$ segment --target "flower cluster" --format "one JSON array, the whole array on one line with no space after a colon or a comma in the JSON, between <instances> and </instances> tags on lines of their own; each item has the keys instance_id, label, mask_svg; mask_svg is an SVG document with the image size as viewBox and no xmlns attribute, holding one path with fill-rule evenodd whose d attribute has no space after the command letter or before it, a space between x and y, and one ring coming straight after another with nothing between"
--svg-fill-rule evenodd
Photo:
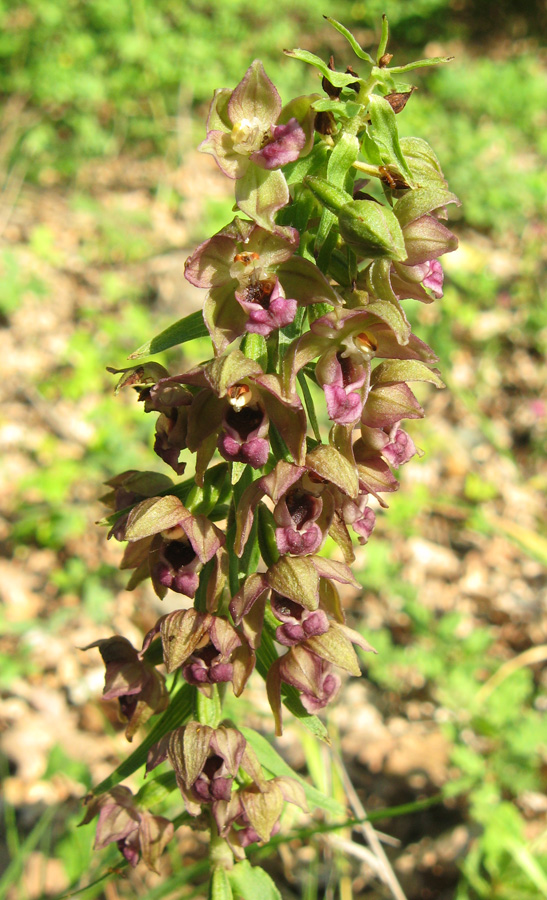
<instances>
[{"instance_id":1,"label":"flower cluster","mask_svg":"<svg viewBox=\"0 0 547 900\"><path fill-rule=\"evenodd\" d=\"M347 626L339 587L359 587L350 567L357 546L370 540L377 511L399 486L396 471L419 452L404 424L425 414L410 385L425 381L442 388L433 350L412 333L403 305L409 298L429 303L442 296L443 272L439 258L456 248L456 238L444 223L447 205L458 204L429 145L416 138L398 139L396 119L413 91L402 92L385 60L385 45L377 63L362 50L368 76L337 72L306 51L290 52L321 70L325 94L298 98L285 107L259 61L253 63L235 89L216 91L202 148L235 183L236 215L232 222L199 246L186 261L185 279L205 292L202 327L192 334L211 337L211 358L188 370L174 374L150 361L121 371L119 387L134 387L146 412L157 414L154 452L180 477L191 462L194 474L183 482L152 472L126 472L109 482L110 534L127 544L120 567L132 570L129 589L148 578L160 599L170 590L184 598L181 608L162 616L146 636L140 652L120 635L96 643L106 665L105 699L117 698L129 740L141 724L167 707L166 679L157 666L184 685L176 695L190 697L182 719L149 750L147 773L166 762L172 769L188 815L209 821L213 834L239 861L249 843L268 840L277 829L285 800L307 809L302 786L296 779L266 776L259 758L242 732L222 719L221 702L228 684L239 698L256 668L264 680L277 734L281 734L283 704L321 734L317 713L337 696L343 673L361 674L357 651L374 652L364 636ZM144 810L126 788L114 787L91 802L87 818L99 812L97 847L115 841L132 865L140 854L151 868L172 832L165 820ZM339 560L322 553L328 535L339 546ZM184 342L190 318L168 330Z\"/></svg>"}]
</instances>

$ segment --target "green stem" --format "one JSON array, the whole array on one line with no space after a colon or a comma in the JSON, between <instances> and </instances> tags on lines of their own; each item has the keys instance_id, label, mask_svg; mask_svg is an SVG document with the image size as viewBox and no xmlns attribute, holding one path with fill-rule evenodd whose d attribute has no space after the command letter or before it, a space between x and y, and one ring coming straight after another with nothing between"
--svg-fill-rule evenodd
<instances>
[{"instance_id":1,"label":"green stem","mask_svg":"<svg viewBox=\"0 0 547 900\"><path fill-rule=\"evenodd\" d=\"M211 814L210 839L210 843L209 856L211 868L218 866L228 870L232 869L234 864L234 859L232 851L225 839L220 837L216 823Z\"/></svg>"},{"instance_id":2,"label":"green stem","mask_svg":"<svg viewBox=\"0 0 547 900\"><path fill-rule=\"evenodd\" d=\"M211 685L211 698L206 697L201 691L196 690L195 705L196 718L201 723L209 726L213 728L217 728L222 720L222 699L220 694L218 685Z\"/></svg>"}]
</instances>

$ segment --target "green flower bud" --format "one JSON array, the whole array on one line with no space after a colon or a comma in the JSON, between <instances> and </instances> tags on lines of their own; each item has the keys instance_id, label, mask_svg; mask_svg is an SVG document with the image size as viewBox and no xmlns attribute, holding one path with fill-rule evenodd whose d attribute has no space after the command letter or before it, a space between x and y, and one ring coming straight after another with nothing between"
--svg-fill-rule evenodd
<instances>
[{"instance_id":1,"label":"green flower bud","mask_svg":"<svg viewBox=\"0 0 547 900\"><path fill-rule=\"evenodd\" d=\"M398 221L394 214L389 208L370 200L355 200L344 205L338 214L340 233L345 242L353 246L364 255L373 258L385 258L401 261L405 260L407 256L403 234Z\"/></svg>"}]
</instances>

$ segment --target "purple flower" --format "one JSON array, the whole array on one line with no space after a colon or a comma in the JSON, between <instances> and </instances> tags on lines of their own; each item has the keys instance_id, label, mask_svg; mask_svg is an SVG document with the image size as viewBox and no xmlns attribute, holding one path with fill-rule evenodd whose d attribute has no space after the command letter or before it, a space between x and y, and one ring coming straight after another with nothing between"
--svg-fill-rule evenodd
<instances>
[{"instance_id":1,"label":"purple flower","mask_svg":"<svg viewBox=\"0 0 547 900\"><path fill-rule=\"evenodd\" d=\"M282 390L279 376L264 374L259 364L248 358L240 350L233 350L178 377L186 383L202 388L195 396L188 415L187 443L190 450L196 453L196 478L199 484L216 447L225 460L247 463L254 468L260 468L266 463L269 453L268 435L271 421L280 433L293 457L299 461L304 453L306 419L301 402L296 394L287 400Z\"/></svg>"},{"instance_id":2,"label":"purple flower","mask_svg":"<svg viewBox=\"0 0 547 900\"><path fill-rule=\"evenodd\" d=\"M128 640L120 636L114 637L97 641L87 646L84 650L98 648L106 667L103 698L107 700L117 699L119 703L120 717L122 721L127 722L126 737L130 742L140 726L147 722L150 717L166 709L170 700L165 685L165 679L154 667L146 662Z\"/></svg>"},{"instance_id":3,"label":"purple flower","mask_svg":"<svg viewBox=\"0 0 547 900\"><path fill-rule=\"evenodd\" d=\"M325 394L329 418L341 426L356 423L360 418L370 389L371 363L372 358L404 360L412 359L432 362L437 359L431 348L411 333L406 344L400 344L395 333L386 321L362 308L332 312L314 321L309 331L293 343L287 355L286 364L292 387L297 372L313 359L319 357L316 367L316 377Z\"/></svg>"},{"instance_id":4,"label":"purple flower","mask_svg":"<svg viewBox=\"0 0 547 900\"><path fill-rule=\"evenodd\" d=\"M167 735L150 751L147 763L148 772L167 759L174 770L178 786L188 814L198 816L204 806L210 808L220 836L227 841L238 859L246 858L242 849L250 843L267 841L279 828L279 820L285 800L307 810L305 795L301 786L294 779L283 777L266 779L256 756L242 734L233 727L222 725L215 729L197 722L191 722ZM241 769L242 777L236 780Z\"/></svg>"},{"instance_id":5,"label":"purple flower","mask_svg":"<svg viewBox=\"0 0 547 900\"><path fill-rule=\"evenodd\" d=\"M263 169L275 169L297 159L302 151L311 149L309 127L306 115L306 132L294 116L279 125L282 108L280 96L273 84L267 76L260 61L255 59L234 91L223 89L215 91L208 118L206 139L198 146L201 151L212 155L220 168L229 178L238 179L245 174L251 162Z\"/></svg>"},{"instance_id":6,"label":"purple flower","mask_svg":"<svg viewBox=\"0 0 547 900\"><path fill-rule=\"evenodd\" d=\"M120 565L122 569L134 568L135 572L128 585L128 589L132 589L144 579L150 576L157 595L163 599L168 588L190 597L194 597L199 581L199 572L204 564L215 557L218 565L220 552L226 540L222 532L203 515L192 515L175 495L150 498L134 507L128 516L123 529L117 537L121 540L130 541Z\"/></svg>"},{"instance_id":7,"label":"purple flower","mask_svg":"<svg viewBox=\"0 0 547 900\"><path fill-rule=\"evenodd\" d=\"M286 646L293 646L300 643L313 636L326 633L329 628L329 620L324 610L309 610L286 597L283 597L276 592L272 592L271 605L273 615L283 623L276 631L276 640Z\"/></svg>"},{"instance_id":8,"label":"purple flower","mask_svg":"<svg viewBox=\"0 0 547 900\"><path fill-rule=\"evenodd\" d=\"M163 817L150 814L147 810L139 808L130 789L123 786L117 786L90 801L84 818L81 824L87 824L99 813L94 849L99 850L111 843L116 843L121 853L132 867L136 866L141 855L145 863L150 870L157 872L157 862L166 845L173 838L174 830L173 823Z\"/></svg>"},{"instance_id":9,"label":"purple flower","mask_svg":"<svg viewBox=\"0 0 547 900\"><path fill-rule=\"evenodd\" d=\"M446 218L446 205L452 203L460 205L458 198L443 187L438 186L431 188L420 188L408 192L395 203L394 212L402 228L407 257L403 262L393 262L389 275L392 289L398 299L412 298L431 303L432 298L423 288L429 289L435 298L443 297L443 270L438 258L446 253L454 251L459 244L456 237L438 218Z\"/></svg>"},{"instance_id":10,"label":"purple flower","mask_svg":"<svg viewBox=\"0 0 547 900\"><path fill-rule=\"evenodd\" d=\"M192 284L208 290L204 308L204 318L217 353L221 352L236 338L246 332L257 333L267 337L274 331L291 323L294 319L298 305L325 302L335 305L340 303L340 299L314 264L294 254L299 242L299 236L295 229L288 228L279 233L270 232L256 224L237 218L233 222L197 248L185 263L185 276Z\"/></svg>"}]
</instances>

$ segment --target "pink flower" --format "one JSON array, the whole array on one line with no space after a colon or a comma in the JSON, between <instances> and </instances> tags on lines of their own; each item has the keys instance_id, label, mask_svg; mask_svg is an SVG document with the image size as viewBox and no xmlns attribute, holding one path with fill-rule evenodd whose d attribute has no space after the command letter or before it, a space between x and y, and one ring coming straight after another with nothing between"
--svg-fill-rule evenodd
<instances>
[{"instance_id":1,"label":"pink flower","mask_svg":"<svg viewBox=\"0 0 547 900\"><path fill-rule=\"evenodd\" d=\"M266 74L260 61L255 59L234 91L223 89L215 91L208 118L206 139L198 147L201 151L212 155L220 168L229 178L238 179L245 175L250 164L253 163L263 169L275 169L297 159L304 148L310 149L310 129L308 123L305 131L295 117L279 125L282 108L281 99L278 92Z\"/></svg>"}]
</instances>

